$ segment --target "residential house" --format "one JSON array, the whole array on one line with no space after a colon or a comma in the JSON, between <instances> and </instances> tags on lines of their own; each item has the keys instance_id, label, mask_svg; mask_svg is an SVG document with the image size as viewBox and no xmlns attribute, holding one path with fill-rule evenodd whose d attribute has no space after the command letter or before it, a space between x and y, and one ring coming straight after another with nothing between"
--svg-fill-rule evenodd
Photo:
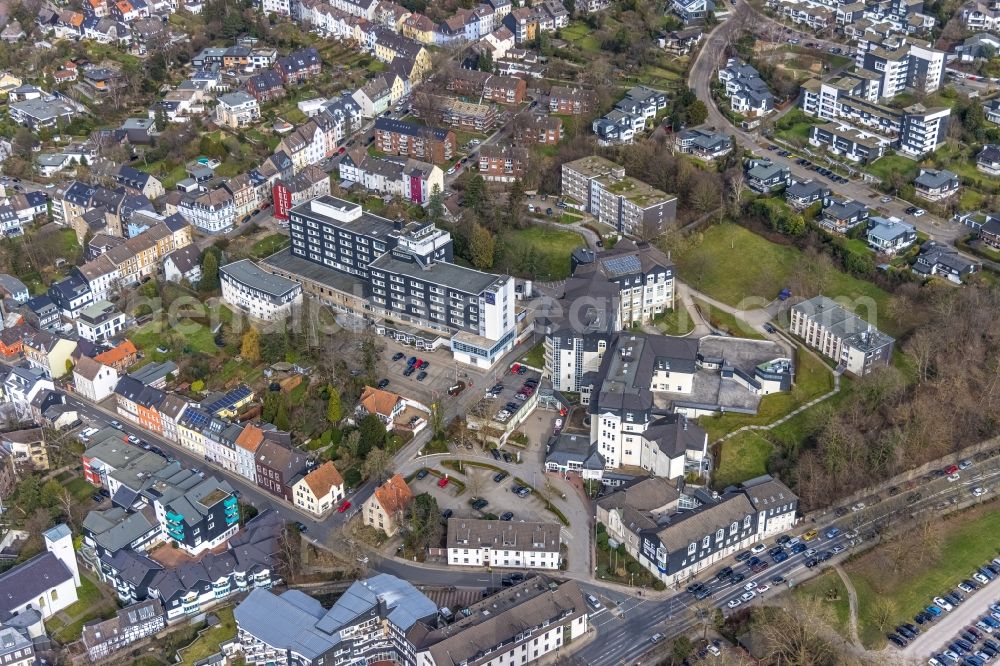
<instances>
[{"instance_id":1,"label":"residential house","mask_svg":"<svg viewBox=\"0 0 1000 666\"><path fill-rule=\"evenodd\" d=\"M161 424L163 429L162 435L169 441L175 442L179 442L178 425L181 418L187 409L191 404L188 400L174 393L167 393L159 408Z\"/></svg>"},{"instance_id":2,"label":"residential house","mask_svg":"<svg viewBox=\"0 0 1000 666\"><path fill-rule=\"evenodd\" d=\"M988 215L986 222L979 228L978 235L978 239L984 244L996 250L1000 250L1000 215Z\"/></svg>"},{"instance_id":3,"label":"residential house","mask_svg":"<svg viewBox=\"0 0 1000 666\"><path fill-rule=\"evenodd\" d=\"M689 54L692 50L701 40L704 36L704 28L701 26L692 26L681 30L673 31L665 35L661 35L658 39L658 45L670 54L676 56L683 56Z\"/></svg>"},{"instance_id":4,"label":"residential house","mask_svg":"<svg viewBox=\"0 0 1000 666\"><path fill-rule=\"evenodd\" d=\"M374 145L385 154L400 155L435 163L448 162L455 156L457 149L455 133L450 130L432 127L382 117L375 120L374 126L376 139Z\"/></svg>"},{"instance_id":5,"label":"residential house","mask_svg":"<svg viewBox=\"0 0 1000 666\"><path fill-rule=\"evenodd\" d=\"M304 474L307 467L307 461L306 456L290 447L266 438L259 446L255 453L256 482L258 486L268 492L289 502L294 502L294 496L293 487Z\"/></svg>"},{"instance_id":6,"label":"residential house","mask_svg":"<svg viewBox=\"0 0 1000 666\"><path fill-rule=\"evenodd\" d=\"M534 144L543 145L555 145L564 138L564 131L562 119L555 115L545 115L523 114L515 120L513 137L516 144L525 146Z\"/></svg>"},{"instance_id":7,"label":"residential house","mask_svg":"<svg viewBox=\"0 0 1000 666\"><path fill-rule=\"evenodd\" d=\"M563 196L577 203L583 210L596 216L599 221L610 225L623 233L649 232L664 228L676 218L677 198L652 187L648 184L626 175L624 168L606 159L596 156L579 159L562 165L562 190Z\"/></svg>"},{"instance_id":8,"label":"residential house","mask_svg":"<svg viewBox=\"0 0 1000 666\"><path fill-rule=\"evenodd\" d=\"M177 207L178 213L188 222L202 231L211 234L224 232L230 229L235 223L235 200L231 192L224 185L212 190L197 192L184 195Z\"/></svg>"},{"instance_id":9,"label":"residential house","mask_svg":"<svg viewBox=\"0 0 1000 666\"><path fill-rule=\"evenodd\" d=\"M911 225L897 218L891 217L887 219L878 216L869 218L866 238L869 246L878 253L892 255L908 248L916 241L916 229Z\"/></svg>"},{"instance_id":10,"label":"residential house","mask_svg":"<svg viewBox=\"0 0 1000 666\"><path fill-rule=\"evenodd\" d=\"M266 69L248 78L244 83L242 89L253 97L260 103L264 103L276 100L285 96L286 92L282 78L278 73L270 69Z\"/></svg>"},{"instance_id":11,"label":"residential house","mask_svg":"<svg viewBox=\"0 0 1000 666\"><path fill-rule=\"evenodd\" d=\"M95 356L94 360L114 368L121 374L124 374L128 368L135 364L138 360L138 351L135 345L132 341L126 339L121 342L111 349Z\"/></svg>"},{"instance_id":12,"label":"residential house","mask_svg":"<svg viewBox=\"0 0 1000 666\"><path fill-rule=\"evenodd\" d=\"M120 609L116 616L110 619L86 625L82 628L82 642L92 662L99 663L135 643L160 632L166 625L164 611L157 600L149 599Z\"/></svg>"},{"instance_id":13,"label":"residential house","mask_svg":"<svg viewBox=\"0 0 1000 666\"><path fill-rule=\"evenodd\" d=\"M74 363L73 372L74 387L76 392L92 402L100 402L112 395L119 380L118 372L112 367L103 364L87 356L82 356Z\"/></svg>"},{"instance_id":14,"label":"residential house","mask_svg":"<svg viewBox=\"0 0 1000 666\"><path fill-rule=\"evenodd\" d=\"M364 503L362 509L363 524L380 530L390 537L394 536L398 531L403 519L403 512L413 499L414 495L403 477L397 473L375 489L373 493Z\"/></svg>"},{"instance_id":15,"label":"residential house","mask_svg":"<svg viewBox=\"0 0 1000 666\"><path fill-rule=\"evenodd\" d=\"M1000 144L986 144L976 156L976 169L991 176L1000 176Z\"/></svg>"},{"instance_id":16,"label":"residential house","mask_svg":"<svg viewBox=\"0 0 1000 666\"><path fill-rule=\"evenodd\" d=\"M373 118L382 116L392 103L392 91L387 82L385 76L379 76L369 81L352 94L352 98L360 107L362 116L366 118Z\"/></svg>"},{"instance_id":17,"label":"residential house","mask_svg":"<svg viewBox=\"0 0 1000 666\"><path fill-rule=\"evenodd\" d=\"M49 97L44 99L30 99L23 101L13 102L8 105L8 115L13 122L33 130L38 130L68 125L78 112L77 108L61 98Z\"/></svg>"},{"instance_id":18,"label":"residential house","mask_svg":"<svg viewBox=\"0 0 1000 666\"><path fill-rule=\"evenodd\" d=\"M11 299L18 303L22 304L28 301L30 297L30 293L27 286L17 278L8 274L0 273L0 296Z\"/></svg>"},{"instance_id":19,"label":"residential house","mask_svg":"<svg viewBox=\"0 0 1000 666\"><path fill-rule=\"evenodd\" d=\"M38 427L8 431L0 434L0 446L12 455L16 470L21 472L44 471L50 468L47 444L43 428Z\"/></svg>"},{"instance_id":20,"label":"residential house","mask_svg":"<svg viewBox=\"0 0 1000 666\"><path fill-rule=\"evenodd\" d=\"M928 201L935 202L946 199L957 194L960 184L958 175L948 170L922 169L914 182L916 195Z\"/></svg>"},{"instance_id":21,"label":"residential house","mask_svg":"<svg viewBox=\"0 0 1000 666\"><path fill-rule=\"evenodd\" d=\"M729 98L731 107L734 112L750 117L755 117L767 115L774 110L775 100L766 83L761 79L758 71L753 67L736 58L730 58L724 67L718 71L718 80L723 84L725 95Z\"/></svg>"},{"instance_id":22,"label":"residential house","mask_svg":"<svg viewBox=\"0 0 1000 666\"><path fill-rule=\"evenodd\" d=\"M77 331L81 338L96 343L102 342L117 337L125 328L127 316L107 300L97 301L81 310L76 321Z\"/></svg>"},{"instance_id":23,"label":"residential house","mask_svg":"<svg viewBox=\"0 0 1000 666\"><path fill-rule=\"evenodd\" d=\"M483 145L478 152L478 170L486 181L509 182L523 178L529 163L530 156L526 148L505 145Z\"/></svg>"},{"instance_id":24,"label":"residential house","mask_svg":"<svg viewBox=\"0 0 1000 666\"><path fill-rule=\"evenodd\" d=\"M150 200L156 199L164 194L165 190L161 182L150 174L138 170L127 165L120 165L111 175L112 179L117 183L127 188L143 195Z\"/></svg>"},{"instance_id":25,"label":"residential house","mask_svg":"<svg viewBox=\"0 0 1000 666\"><path fill-rule=\"evenodd\" d=\"M165 392L144 384L133 376L125 375L119 381L115 388L116 406L118 414L128 420L154 433L162 434L163 428L159 410L165 397Z\"/></svg>"},{"instance_id":26,"label":"residential house","mask_svg":"<svg viewBox=\"0 0 1000 666\"><path fill-rule=\"evenodd\" d=\"M693 129L686 129L679 132L675 135L674 147L679 152L707 160L714 160L729 154L733 147L733 141L731 136L711 130Z\"/></svg>"},{"instance_id":27,"label":"residential house","mask_svg":"<svg viewBox=\"0 0 1000 666\"><path fill-rule=\"evenodd\" d=\"M497 568L513 567L527 569L542 569L557 570L560 564L561 526L556 523L497 521L454 517L448 519L446 548L449 565Z\"/></svg>"},{"instance_id":28,"label":"residential house","mask_svg":"<svg viewBox=\"0 0 1000 666\"><path fill-rule=\"evenodd\" d=\"M72 366L71 358L77 343L44 330L27 332L23 339L23 350L25 357L31 366L40 370L46 378L58 379L69 373Z\"/></svg>"},{"instance_id":29,"label":"residential house","mask_svg":"<svg viewBox=\"0 0 1000 666\"><path fill-rule=\"evenodd\" d=\"M317 50L311 46L294 52L286 56L277 58L274 65L274 69L280 76L285 85L298 85L319 74L322 67L322 61Z\"/></svg>"},{"instance_id":30,"label":"residential house","mask_svg":"<svg viewBox=\"0 0 1000 666\"><path fill-rule=\"evenodd\" d=\"M398 196L406 201L426 206L435 192L444 192L444 172L438 167L429 163L407 158L380 158L369 156L362 146L347 151L340 160L339 175L342 180L358 184L368 190Z\"/></svg>"},{"instance_id":31,"label":"residential house","mask_svg":"<svg viewBox=\"0 0 1000 666\"><path fill-rule=\"evenodd\" d=\"M983 109L987 120L992 123L1000 125L1000 99L994 99L983 105Z\"/></svg>"},{"instance_id":32,"label":"residential house","mask_svg":"<svg viewBox=\"0 0 1000 666\"><path fill-rule=\"evenodd\" d=\"M785 193L785 199L792 207L798 210L803 210L815 203L825 200L830 194L830 189L822 183L812 179L801 181L796 181L786 188Z\"/></svg>"},{"instance_id":33,"label":"residential house","mask_svg":"<svg viewBox=\"0 0 1000 666\"><path fill-rule=\"evenodd\" d=\"M765 194L785 188L791 184L791 173L789 168L772 162L767 159L750 159L745 162L744 167L748 187L753 190Z\"/></svg>"},{"instance_id":34,"label":"residential house","mask_svg":"<svg viewBox=\"0 0 1000 666\"><path fill-rule=\"evenodd\" d=\"M201 252L197 245L189 245L174 251L166 255L163 260L164 276L167 281L178 282L186 279L190 285L197 285L201 278Z\"/></svg>"},{"instance_id":35,"label":"residential house","mask_svg":"<svg viewBox=\"0 0 1000 666\"><path fill-rule=\"evenodd\" d=\"M913 272L924 277L940 276L956 284L961 284L966 277L981 270L981 263L961 256L954 248L935 241L926 241L921 247L921 251L912 267Z\"/></svg>"},{"instance_id":36,"label":"residential house","mask_svg":"<svg viewBox=\"0 0 1000 666\"><path fill-rule=\"evenodd\" d=\"M331 461L326 461L317 468L306 474L291 487L295 505L317 516L322 516L343 500L345 496L343 479L340 473Z\"/></svg>"},{"instance_id":37,"label":"residential house","mask_svg":"<svg viewBox=\"0 0 1000 666\"><path fill-rule=\"evenodd\" d=\"M240 90L219 96L216 111L216 121L220 124L236 129L247 127L257 122L260 118L260 111L258 100L247 92Z\"/></svg>"},{"instance_id":38,"label":"residential house","mask_svg":"<svg viewBox=\"0 0 1000 666\"><path fill-rule=\"evenodd\" d=\"M366 386L363 391L356 410L360 418L371 413L377 415L387 427L390 427L405 408L405 402L401 396L392 392L370 386Z\"/></svg>"},{"instance_id":39,"label":"residential house","mask_svg":"<svg viewBox=\"0 0 1000 666\"><path fill-rule=\"evenodd\" d=\"M671 9L685 24L704 22L708 15L714 11L715 7L713 0L672 0Z\"/></svg>"},{"instance_id":40,"label":"residential house","mask_svg":"<svg viewBox=\"0 0 1000 666\"><path fill-rule=\"evenodd\" d=\"M593 112L597 107L597 96L595 92L590 90L560 86L553 86L550 91L549 102L549 109L551 113L563 115L586 115Z\"/></svg>"},{"instance_id":41,"label":"residential house","mask_svg":"<svg viewBox=\"0 0 1000 666\"><path fill-rule=\"evenodd\" d=\"M823 201L823 207L820 220L820 225L832 232L843 234L856 226L865 222L869 217L870 212L867 206L860 202L827 196Z\"/></svg>"}]
</instances>

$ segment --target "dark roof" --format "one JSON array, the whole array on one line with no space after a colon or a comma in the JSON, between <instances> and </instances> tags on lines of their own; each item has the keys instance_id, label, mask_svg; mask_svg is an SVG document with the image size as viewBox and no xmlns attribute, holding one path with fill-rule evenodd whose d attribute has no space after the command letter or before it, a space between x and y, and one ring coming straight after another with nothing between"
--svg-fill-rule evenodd
<instances>
[{"instance_id":1,"label":"dark roof","mask_svg":"<svg viewBox=\"0 0 1000 666\"><path fill-rule=\"evenodd\" d=\"M14 614L30 603L34 602L41 596L45 596L48 590L73 578L72 574L64 563L53 552L46 551L7 571L0 575L0 617Z\"/></svg>"},{"instance_id":2,"label":"dark roof","mask_svg":"<svg viewBox=\"0 0 1000 666\"><path fill-rule=\"evenodd\" d=\"M416 137L429 137L441 141L445 140L450 130L446 129L426 126L395 119L381 117L375 120L375 130L390 132Z\"/></svg>"}]
</instances>

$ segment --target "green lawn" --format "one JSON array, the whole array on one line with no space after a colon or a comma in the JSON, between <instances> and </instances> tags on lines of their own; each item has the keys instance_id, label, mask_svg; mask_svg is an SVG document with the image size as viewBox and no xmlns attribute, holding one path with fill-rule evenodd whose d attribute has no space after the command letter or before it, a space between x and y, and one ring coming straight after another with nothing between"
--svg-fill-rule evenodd
<instances>
[{"instance_id":1,"label":"green lawn","mask_svg":"<svg viewBox=\"0 0 1000 666\"><path fill-rule=\"evenodd\" d=\"M74 477L64 484L65 489L69 492L78 503L83 503L95 492L95 488L83 478L79 477Z\"/></svg>"},{"instance_id":2,"label":"green lawn","mask_svg":"<svg viewBox=\"0 0 1000 666\"><path fill-rule=\"evenodd\" d=\"M269 256L290 244L290 238L283 234L273 234L265 237L254 243L250 251L251 255L256 258L261 258Z\"/></svg>"},{"instance_id":3,"label":"green lawn","mask_svg":"<svg viewBox=\"0 0 1000 666\"><path fill-rule=\"evenodd\" d=\"M736 316L713 306L701 300L696 299L696 304L701 312L709 321L714 328L728 333L733 336L751 339L764 340L764 336L755 330L752 326Z\"/></svg>"},{"instance_id":4,"label":"green lawn","mask_svg":"<svg viewBox=\"0 0 1000 666\"><path fill-rule=\"evenodd\" d=\"M721 489L767 473L767 462L773 449L772 445L763 434L755 431L747 431L734 436L723 443L717 461L717 466L713 475L713 487Z\"/></svg>"},{"instance_id":5,"label":"green lawn","mask_svg":"<svg viewBox=\"0 0 1000 666\"><path fill-rule=\"evenodd\" d=\"M185 648L178 650L182 657L181 666L191 666L198 661L218 652L220 643L224 642L235 637L237 632L232 607L226 607L211 611L219 618L219 623L203 632L195 641Z\"/></svg>"},{"instance_id":6,"label":"green lawn","mask_svg":"<svg viewBox=\"0 0 1000 666\"><path fill-rule=\"evenodd\" d=\"M850 640L850 607L849 598L846 587L840 577L835 571L828 570L815 578L795 588L794 595L804 598L813 598L822 601L824 606L828 607L832 613L835 628L845 639Z\"/></svg>"},{"instance_id":7,"label":"green lawn","mask_svg":"<svg viewBox=\"0 0 1000 666\"><path fill-rule=\"evenodd\" d=\"M833 377L829 368L813 355L799 348L796 355L795 382L791 391L764 396L760 401L756 415L748 415L732 413L701 417L699 422L707 431L710 444L726 434L746 425L768 425L803 404L828 392L833 388ZM723 456L730 440L722 444Z\"/></svg>"},{"instance_id":8,"label":"green lawn","mask_svg":"<svg viewBox=\"0 0 1000 666\"><path fill-rule=\"evenodd\" d=\"M822 124L822 120L807 115L797 108L790 111L777 122L775 126L775 136L795 145L803 145L808 141L812 127L818 124Z\"/></svg>"},{"instance_id":9,"label":"green lawn","mask_svg":"<svg viewBox=\"0 0 1000 666\"><path fill-rule=\"evenodd\" d=\"M586 244L580 234L574 231L553 229L544 227L528 227L530 228L510 231L503 238L514 254L521 254L530 248L540 255L541 268L535 278L544 281L566 279L570 273L570 255L573 250Z\"/></svg>"},{"instance_id":10,"label":"green lawn","mask_svg":"<svg viewBox=\"0 0 1000 666\"><path fill-rule=\"evenodd\" d=\"M109 617L116 612L117 606L112 600L105 598L95 583L85 574L81 573L81 585L77 590L78 600L61 611L60 615L64 614L70 618L69 622L64 625L56 615L45 622L51 636L61 643L68 643L80 638L83 625L92 620Z\"/></svg>"},{"instance_id":11,"label":"green lawn","mask_svg":"<svg viewBox=\"0 0 1000 666\"><path fill-rule=\"evenodd\" d=\"M878 316L877 324L880 329L897 337L907 332L917 323L912 313L906 313L906 320L896 321L889 316L889 294L870 282L854 277L834 268L824 269L809 261L798 248L776 244L736 224L724 223L710 227L702 233L700 242L678 250L674 255L681 278L697 290L727 304L739 307L744 299L756 299L746 304L752 307L760 307L776 298L779 292L795 275L810 276L812 283L818 285L818 292L832 298L844 297L857 300L856 315L866 319ZM809 293L795 296L811 297L817 294Z\"/></svg>"},{"instance_id":12,"label":"green lawn","mask_svg":"<svg viewBox=\"0 0 1000 666\"><path fill-rule=\"evenodd\" d=\"M600 44L599 40L595 37L591 28L582 22L576 22L560 29L560 35L562 39L573 44L582 50L592 53L597 53L601 52Z\"/></svg>"},{"instance_id":13,"label":"green lawn","mask_svg":"<svg viewBox=\"0 0 1000 666\"><path fill-rule=\"evenodd\" d=\"M899 173L904 183L911 183L915 179L919 172L919 164L915 161L899 155L888 155L865 167L866 171L876 176L882 180L887 182L891 173Z\"/></svg>"},{"instance_id":14,"label":"green lawn","mask_svg":"<svg viewBox=\"0 0 1000 666\"><path fill-rule=\"evenodd\" d=\"M218 350L212 333L208 326L189 319L182 320L177 327L164 331L160 321L154 318L154 320L131 332L129 337L147 356L155 354L156 360L174 359L185 353L193 351L211 355L216 354ZM182 341L180 348L173 348L169 342L170 334L178 334ZM155 351L156 347L165 345L170 350L165 355Z\"/></svg>"},{"instance_id":15,"label":"green lawn","mask_svg":"<svg viewBox=\"0 0 1000 666\"><path fill-rule=\"evenodd\" d=\"M661 332L667 335L680 336L686 335L692 331L694 327L694 323L686 309L682 304L678 307L664 312L654 318L653 323Z\"/></svg>"},{"instance_id":16,"label":"green lawn","mask_svg":"<svg viewBox=\"0 0 1000 666\"><path fill-rule=\"evenodd\" d=\"M540 342L526 353L521 359L521 362L538 369L544 368L544 343Z\"/></svg>"},{"instance_id":17,"label":"green lawn","mask_svg":"<svg viewBox=\"0 0 1000 666\"><path fill-rule=\"evenodd\" d=\"M932 597L953 588L973 570L997 555L997 536L1000 532L1000 506L993 502L979 508L951 516L933 526L937 531L932 539L940 546L937 557L914 557L910 554L924 548L923 539L918 530L912 530L898 537L902 541L881 546L845 564L845 568L859 595L859 631L866 646L876 648L885 644L884 632L872 623L873 608L882 600L890 602L894 610L890 626L909 620L918 610L931 602Z\"/></svg>"}]
</instances>

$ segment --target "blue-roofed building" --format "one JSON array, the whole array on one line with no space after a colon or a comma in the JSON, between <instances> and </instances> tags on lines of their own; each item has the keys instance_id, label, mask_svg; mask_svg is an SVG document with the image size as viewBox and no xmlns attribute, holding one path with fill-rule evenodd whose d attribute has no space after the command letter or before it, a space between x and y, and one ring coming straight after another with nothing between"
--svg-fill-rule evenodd
<instances>
[{"instance_id":1,"label":"blue-roofed building","mask_svg":"<svg viewBox=\"0 0 1000 666\"><path fill-rule=\"evenodd\" d=\"M52 301L59 309L64 317L75 319L82 310L93 303L93 294L88 282L79 270L74 269L68 277L51 285L47 293Z\"/></svg>"},{"instance_id":2,"label":"blue-roofed building","mask_svg":"<svg viewBox=\"0 0 1000 666\"><path fill-rule=\"evenodd\" d=\"M917 236L915 227L895 217L885 218L876 216L870 218L868 222L867 241L870 247L879 253L892 255L909 247L916 241Z\"/></svg>"},{"instance_id":3,"label":"blue-roofed building","mask_svg":"<svg viewBox=\"0 0 1000 666\"><path fill-rule=\"evenodd\" d=\"M235 418L241 408L253 400L255 392L247 385L241 384L224 393L212 395L201 404L202 409L216 417L224 419Z\"/></svg>"},{"instance_id":4,"label":"blue-roofed building","mask_svg":"<svg viewBox=\"0 0 1000 666\"><path fill-rule=\"evenodd\" d=\"M249 664L295 664L301 666L324 664L331 666L389 660L404 664L416 663L406 634L421 621L431 622L438 614L437 605L408 582L387 574L380 575L354 583L327 612L318 601L297 590L289 590L278 596L266 590L254 590L236 608L234 614L245 661Z\"/></svg>"}]
</instances>

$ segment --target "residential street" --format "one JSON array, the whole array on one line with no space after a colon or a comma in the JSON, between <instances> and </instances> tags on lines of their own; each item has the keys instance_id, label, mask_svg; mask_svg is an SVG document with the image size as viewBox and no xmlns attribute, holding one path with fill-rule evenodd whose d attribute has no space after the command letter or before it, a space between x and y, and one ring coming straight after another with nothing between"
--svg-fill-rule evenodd
<instances>
[{"instance_id":1,"label":"residential street","mask_svg":"<svg viewBox=\"0 0 1000 666\"><path fill-rule=\"evenodd\" d=\"M759 142L768 143L755 132L747 132L729 122L714 103L711 96L711 82L724 58L726 46L741 26L760 21L773 25L773 21L759 14L744 0L737 0L737 4L730 17L718 25L704 41L690 70L689 85L709 109L707 124L727 133L733 134L740 145L751 150L756 156L768 158L778 164L789 167L793 176L801 180L812 179L828 184L835 193L884 210L888 214L905 220L933 239L951 244L968 230L963 225L928 214L916 219L904 212L912 203L896 199L884 205L878 200L883 195L862 181L852 180L846 184L834 184L819 174L795 164L794 156L784 157L762 148Z\"/></svg>"}]
</instances>

